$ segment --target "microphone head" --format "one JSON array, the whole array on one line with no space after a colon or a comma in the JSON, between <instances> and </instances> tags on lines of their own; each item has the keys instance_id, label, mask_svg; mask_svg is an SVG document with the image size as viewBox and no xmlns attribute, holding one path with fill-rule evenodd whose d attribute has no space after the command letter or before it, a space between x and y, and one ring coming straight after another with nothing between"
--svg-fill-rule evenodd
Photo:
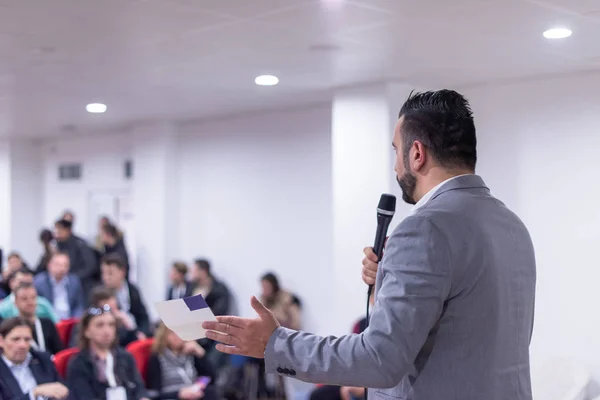
<instances>
[{"instance_id":1,"label":"microphone head","mask_svg":"<svg viewBox=\"0 0 600 400\"><path fill-rule=\"evenodd\" d=\"M396 197L391 194L382 194L378 205L377 212L384 215L393 216L395 212L396 206Z\"/></svg>"}]
</instances>

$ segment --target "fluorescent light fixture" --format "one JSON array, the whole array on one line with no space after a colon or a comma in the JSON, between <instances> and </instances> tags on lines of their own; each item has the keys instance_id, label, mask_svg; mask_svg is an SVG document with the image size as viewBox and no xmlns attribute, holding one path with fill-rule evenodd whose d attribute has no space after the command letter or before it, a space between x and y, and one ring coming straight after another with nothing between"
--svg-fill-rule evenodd
<instances>
[{"instance_id":1,"label":"fluorescent light fixture","mask_svg":"<svg viewBox=\"0 0 600 400\"><path fill-rule=\"evenodd\" d=\"M273 86L278 84L279 83L279 79L275 76L271 75L261 75L255 78L255 82L257 85L264 86Z\"/></svg>"},{"instance_id":2,"label":"fluorescent light fixture","mask_svg":"<svg viewBox=\"0 0 600 400\"><path fill-rule=\"evenodd\" d=\"M572 35L572 31L566 28L555 28L547 30L543 33L544 37L548 39L561 39L569 37Z\"/></svg>"},{"instance_id":3,"label":"fluorescent light fixture","mask_svg":"<svg viewBox=\"0 0 600 400\"><path fill-rule=\"evenodd\" d=\"M106 112L107 108L108 107L104 104L100 103L91 103L86 106L86 110L90 113L102 113Z\"/></svg>"}]
</instances>

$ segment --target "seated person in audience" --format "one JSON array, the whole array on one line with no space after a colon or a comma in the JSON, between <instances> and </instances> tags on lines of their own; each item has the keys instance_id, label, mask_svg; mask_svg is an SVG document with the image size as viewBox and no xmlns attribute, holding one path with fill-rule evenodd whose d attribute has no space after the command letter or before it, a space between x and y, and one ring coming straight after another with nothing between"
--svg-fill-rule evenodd
<instances>
[{"instance_id":1,"label":"seated person in audience","mask_svg":"<svg viewBox=\"0 0 600 400\"><path fill-rule=\"evenodd\" d=\"M170 273L170 278L171 284L168 289L166 299L169 300L177 299L192 296L193 292L193 284L187 281L186 277L188 270L187 265L183 262L174 262L171 268Z\"/></svg>"},{"instance_id":2,"label":"seated person in audience","mask_svg":"<svg viewBox=\"0 0 600 400\"><path fill-rule=\"evenodd\" d=\"M11 290L9 284L9 278L16 272L22 269L28 269L21 257L19 253L15 252L11 252L7 257L7 264L2 271L1 278L0 288L6 295L10 294Z\"/></svg>"},{"instance_id":3,"label":"seated person in audience","mask_svg":"<svg viewBox=\"0 0 600 400\"><path fill-rule=\"evenodd\" d=\"M67 369L67 385L71 391L71 398L75 400L108 399L138 400L147 398L147 392L133 357L118 345L116 327L116 318L108 305L101 308L92 307L84 313L81 319L81 327L79 333L79 346L80 352L74 356Z\"/></svg>"},{"instance_id":4,"label":"seated person in audience","mask_svg":"<svg viewBox=\"0 0 600 400\"><path fill-rule=\"evenodd\" d=\"M100 232L100 236L104 247L104 255L112 254L116 254L120 256L124 263L125 267L126 274L125 276L128 281L129 279L129 270L130 270L128 254L122 236L119 231L114 225L110 224L105 224L102 228Z\"/></svg>"},{"instance_id":5,"label":"seated person in audience","mask_svg":"<svg viewBox=\"0 0 600 400\"><path fill-rule=\"evenodd\" d=\"M60 381L58 373L54 364L51 360L50 355L44 352L39 352L31 349L29 345L32 341L33 329L29 321L19 317L15 317L3 321L0 325L0 345L2 352L0 359L0 399L7 400L54 399L64 399L68 397L69 391Z\"/></svg>"},{"instance_id":6,"label":"seated person in audience","mask_svg":"<svg viewBox=\"0 0 600 400\"><path fill-rule=\"evenodd\" d=\"M217 400L216 390L214 385L215 373L210 363L203 358L205 353L202 347L194 341L185 342L161 322L156 333L148 366L148 383L149 389L156 391L162 399L182 399L189 400L196 399ZM203 383L198 380L202 377L209 378L211 383Z\"/></svg>"},{"instance_id":7,"label":"seated person in audience","mask_svg":"<svg viewBox=\"0 0 600 400\"><path fill-rule=\"evenodd\" d=\"M126 267L121 257L116 254L108 254L102 258L101 267L102 279L104 286L115 291L117 302L120 310L125 313L130 314L134 318L138 331L147 336L151 336L151 328L147 311L143 303L139 289L133 284L126 280Z\"/></svg>"},{"instance_id":8,"label":"seated person in audience","mask_svg":"<svg viewBox=\"0 0 600 400\"><path fill-rule=\"evenodd\" d=\"M205 299L207 304L216 316L228 315L230 311L231 296L227 286L222 282L216 279L212 273L210 263L204 259L196 259L191 272L191 282L194 286L193 295L201 294Z\"/></svg>"},{"instance_id":9,"label":"seated person in audience","mask_svg":"<svg viewBox=\"0 0 600 400\"><path fill-rule=\"evenodd\" d=\"M41 318L50 318L54 323L58 322L58 318L53 309L52 304L46 299L38 295L37 300L36 315ZM33 284L33 273L27 269L24 269L17 271L10 276L9 280L9 284L12 290L24 283ZM14 293L11 293L10 295L0 302L0 317L6 319L20 315L14 303Z\"/></svg>"},{"instance_id":10,"label":"seated person in audience","mask_svg":"<svg viewBox=\"0 0 600 400\"><path fill-rule=\"evenodd\" d=\"M85 305L83 290L79 279L76 275L69 273L70 263L68 254L63 252L57 252L52 255L48 263L47 270L35 276L34 283L39 295L47 299L52 305L59 319L64 320L72 318L79 318L83 312Z\"/></svg>"},{"instance_id":11,"label":"seated person in audience","mask_svg":"<svg viewBox=\"0 0 600 400\"><path fill-rule=\"evenodd\" d=\"M279 279L272 273L266 273L261 279L262 293L259 300L270 310L271 310L279 322L283 327L295 330L301 329L301 320L299 302L294 301L294 296L280 288Z\"/></svg>"},{"instance_id":12,"label":"seated person in audience","mask_svg":"<svg viewBox=\"0 0 600 400\"><path fill-rule=\"evenodd\" d=\"M98 286L92 292L90 298L91 307L101 308L108 305L116 319L117 329L117 334L120 346L124 348L133 341L147 338L144 334L138 331L136 325L134 318L130 315L120 310L118 306L114 290L102 286ZM70 347L78 347L78 342L80 323L73 328L73 333L71 334Z\"/></svg>"},{"instance_id":13,"label":"seated person in audience","mask_svg":"<svg viewBox=\"0 0 600 400\"><path fill-rule=\"evenodd\" d=\"M72 226L72 222L62 219L55 223L55 237L58 250L69 254L70 266L70 272L74 274L78 277L85 292L89 291L99 283L99 270L96 256L92 248L81 238L73 234Z\"/></svg>"},{"instance_id":14,"label":"seated person in audience","mask_svg":"<svg viewBox=\"0 0 600 400\"><path fill-rule=\"evenodd\" d=\"M35 287L30 283L23 283L14 290L15 305L19 311L19 316L29 321L34 328L33 333L33 341L31 344L34 349L40 351L45 351L53 355L64 348L55 325L53 321L47 318L38 318L35 313L37 304L37 292Z\"/></svg>"}]
</instances>

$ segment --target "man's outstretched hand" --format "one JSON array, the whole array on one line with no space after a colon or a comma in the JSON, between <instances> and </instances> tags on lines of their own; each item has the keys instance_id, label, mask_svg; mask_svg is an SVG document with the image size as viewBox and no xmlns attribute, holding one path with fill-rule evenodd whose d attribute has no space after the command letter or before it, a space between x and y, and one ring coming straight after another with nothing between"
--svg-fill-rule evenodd
<instances>
[{"instance_id":1,"label":"man's outstretched hand","mask_svg":"<svg viewBox=\"0 0 600 400\"><path fill-rule=\"evenodd\" d=\"M211 321L204 322L202 326L207 330L206 335L210 339L220 342L216 348L223 353L231 354L235 354L257 358L264 358L264 353L268 342L272 334L280 324L271 312L257 299L253 296L251 300L251 306L257 312L258 317L254 319L244 318L232 316L217 316L217 322Z\"/></svg>"}]
</instances>

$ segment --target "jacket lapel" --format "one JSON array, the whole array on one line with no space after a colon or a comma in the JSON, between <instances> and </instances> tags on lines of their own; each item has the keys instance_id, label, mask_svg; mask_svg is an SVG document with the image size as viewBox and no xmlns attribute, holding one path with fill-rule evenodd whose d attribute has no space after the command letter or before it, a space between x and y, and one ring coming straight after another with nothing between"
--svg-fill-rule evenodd
<instances>
[{"instance_id":1,"label":"jacket lapel","mask_svg":"<svg viewBox=\"0 0 600 400\"><path fill-rule=\"evenodd\" d=\"M50 275L47 271L46 274L46 284L48 289L47 294L47 300L52 304L54 304L54 296L52 283Z\"/></svg>"},{"instance_id":2,"label":"jacket lapel","mask_svg":"<svg viewBox=\"0 0 600 400\"><path fill-rule=\"evenodd\" d=\"M19 385L17 381L14 377L11 370L6 364L3 359L0 359L0 378L11 392L9 395L15 396L15 397L23 394Z\"/></svg>"}]
</instances>

